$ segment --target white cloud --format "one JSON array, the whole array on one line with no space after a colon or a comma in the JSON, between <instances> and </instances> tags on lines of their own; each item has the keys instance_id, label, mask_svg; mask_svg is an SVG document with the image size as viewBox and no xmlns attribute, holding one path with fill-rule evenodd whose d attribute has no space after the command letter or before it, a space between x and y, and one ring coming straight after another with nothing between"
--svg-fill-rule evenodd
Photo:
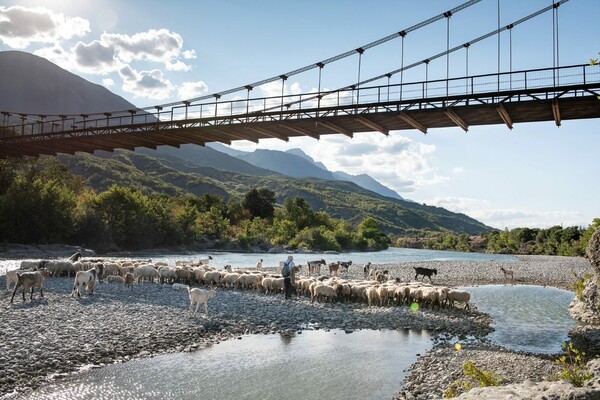
<instances>
[{"instance_id":1,"label":"white cloud","mask_svg":"<svg viewBox=\"0 0 600 400\"><path fill-rule=\"evenodd\" d=\"M126 92L133 94L136 97L144 97L157 100L163 100L170 97L174 88L171 82L163 76L162 72L159 70L144 71L138 72L127 66L118 71L123 80L122 89Z\"/></svg>"},{"instance_id":2,"label":"white cloud","mask_svg":"<svg viewBox=\"0 0 600 400\"><path fill-rule=\"evenodd\" d=\"M165 29L151 29L146 32L142 32L132 35L104 33L101 36L101 41L105 46L114 48L119 59L126 63L144 60L155 62L163 63L168 70L187 71L190 67L178 59L182 54L183 38L178 34ZM189 57L192 53L188 52Z\"/></svg>"},{"instance_id":3,"label":"white cloud","mask_svg":"<svg viewBox=\"0 0 600 400\"><path fill-rule=\"evenodd\" d=\"M78 42L71 50L74 57L74 61L79 68L87 72L104 74L105 73L116 71L119 67L119 63L115 56L115 48L103 42L96 40L88 44Z\"/></svg>"},{"instance_id":4,"label":"white cloud","mask_svg":"<svg viewBox=\"0 0 600 400\"><path fill-rule=\"evenodd\" d=\"M501 229L507 228L512 229L520 227L541 228L547 228L551 226L563 224L563 226L585 226L590 222L585 220L585 218L582 213L576 211L560 210L550 210L546 211L511 208L493 208L490 201L481 199L457 197L437 197L423 202L427 204L445 208L451 211L465 214L482 222L489 226Z\"/></svg>"},{"instance_id":5,"label":"white cloud","mask_svg":"<svg viewBox=\"0 0 600 400\"><path fill-rule=\"evenodd\" d=\"M182 56L183 54L184 59L194 59L198 58L196 56L195 50L191 49L193 50L187 50L183 51Z\"/></svg>"},{"instance_id":6,"label":"white cloud","mask_svg":"<svg viewBox=\"0 0 600 400\"><path fill-rule=\"evenodd\" d=\"M90 32L90 25L88 21L82 18L77 17L71 18L66 17L61 13L56 13L52 11L41 7L29 8L21 6L8 7L0 7L0 41L13 48L22 49L26 48L33 43L55 43L63 39L69 39L76 36L80 37Z\"/></svg>"},{"instance_id":7,"label":"white cloud","mask_svg":"<svg viewBox=\"0 0 600 400\"><path fill-rule=\"evenodd\" d=\"M205 82L201 81L195 82L184 82L178 89L178 98L183 99L191 99L202 96L208 92L208 87Z\"/></svg>"},{"instance_id":8,"label":"white cloud","mask_svg":"<svg viewBox=\"0 0 600 400\"><path fill-rule=\"evenodd\" d=\"M455 167L452 169L452 173L455 174L460 174L465 172L463 171L465 171L463 167Z\"/></svg>"},{"instance_id":9,"label":"white cloud","mask_svg":"<svg viewBox=\"0 0 600 400\"><path fill-rule=\"evenodd\" d=\"M115 83L112 79L108 78L106 78L102 80L103 85L106 87L111 87L115 85Z\"/></svg>"}]
</instances>

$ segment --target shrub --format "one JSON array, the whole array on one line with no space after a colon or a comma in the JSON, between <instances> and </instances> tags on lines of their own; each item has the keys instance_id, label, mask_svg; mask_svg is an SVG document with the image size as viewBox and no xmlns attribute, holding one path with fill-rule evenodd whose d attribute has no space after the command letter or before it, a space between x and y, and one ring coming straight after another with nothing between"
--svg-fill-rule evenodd
<instances>
[{"instance_id":1,"label":"shrub","mask_svg":"<svg viewBox=\"0 0 600 400\"><path fill-rule=\"evenodd\" d=\"M576 349L571 342L567 343L563 343L563 349L565 354L555 361L556 363L561 365L562 369L560 373L555 374L552 378L569 381L576 387L582 387L585 383L593 378L593 376L585 366L585 352Z\"/></svg>"},{"instance_id":2,"label":"shrub","mask_svg":"<svg viewBox=\"0 0 600 400\"><path fill-rule=\"evenodd\" d=\"M468 392L472 389L474 384L476 384L481 387L495 386L499 386L502 380L500 376L493 372L480 370L471 360L468 361L463 364L463 373L471 380L464 381L458 380L452 383L450 387L444 392L444 397L449 398L453 398L464 392Z\"/></svg>"},{"instance_id":3,"label":"shrub","mask_svg":"<svg viewBox=\"0 0 600 400\"><path fill-rule=\"evenodd\" d=\"M583 293L585 289L586 285L586 281L587 283L591 278L591 274L586 274L582 277L581 277L574 271L572 271L572 273L576 278L577 280L573 283L573 287L576 295L579 300L583 302Z\"/></svg>"}]
</instances>

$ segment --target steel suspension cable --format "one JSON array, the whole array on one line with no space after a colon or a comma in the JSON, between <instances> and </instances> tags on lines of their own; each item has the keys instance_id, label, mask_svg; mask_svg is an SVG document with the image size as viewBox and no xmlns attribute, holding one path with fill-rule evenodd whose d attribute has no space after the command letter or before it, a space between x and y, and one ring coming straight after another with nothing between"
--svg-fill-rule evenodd
<instances>
[{"instance_id":1,"label":"steel suspension cable","mask_svg":"<svg viewBox=\"0 0 600 400\"><path fill-rule=\"evenodd\" d=\"M447 51L441 52L433 56L426 58L425 60L419 61L404 67L404 70L407 70L441 57L445 56L447 52L454 52L462 48L467 43L471 45L486 39L506 30L511 26L517 26L552 9L554 6L551 5L535 12L512 23L497 30L492 31L466 43L454 47ZM360 82L362 85L381 79L387 75L386 73ZM401 72L401 68L388 72L388 73L395 74ZM560 5L568 2L570 0L561 0L555 5ZM347 89L351 86L346 86L344 87L330 92L332 93L341 90Z\"/></svg>"},{"instance_id":2,"label":"steel suspension cable","mask_svg":"<svg viewBox=\"0 0 600 400\"><path fill-rule=\"evenodd\" d=\"M452 53L459 50L464 47L469 47L473 44L477 43L512 28L549 11L554 7L568 2L570 0L559 0L553 7L552 5L539 10L512 23L483 35L465 43L454 47L446 51L441 52L435 55L409 65L363 81L325 92L322 96L330 95L342 91L350 89L359 85L364 85L376 81L403 71L411 69L424 64L426 65L426 82L428 79L428 65L431 61L444 56L448 53ZM315 99L317 97L308 97L299 101L295 101L290 104L297 104L301 102ZM425 94L427 89L425 84Z\"/></svg>"}]
</instances>

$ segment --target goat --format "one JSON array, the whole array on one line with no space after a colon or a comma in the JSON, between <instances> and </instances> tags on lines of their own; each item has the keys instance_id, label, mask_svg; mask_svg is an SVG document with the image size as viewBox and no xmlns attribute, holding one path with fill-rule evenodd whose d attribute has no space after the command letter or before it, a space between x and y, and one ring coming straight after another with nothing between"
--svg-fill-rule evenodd
<instances>
[{"instance_id":1,"label":"goat","mask_svg":"<svg viewBox=\"0 0 600 400\"><path fill-rule=\"evenodd\" d=\"M34 270L32 269L17 269L13 270L7 270L6 273L6 290L9 294L11 287L10 289L11 283L17 283L19 275L25 272L34 272Z\"/></svg>"},{"instance_id":2,"label":"goat","mask_svg":"<svg viewBox=\"0 0 600 400\"><path fill-rule=\"evenodd\" d=\"M23 287L23 301L25 301L25 289L31 288L30 301L33 297L34 288L38 287L40 291L40 298L43 298L43 284L44 280L49 276L49 272L46 268L41 268L40 270L33 272L25 272L19 275L11 298L11 304L13 303L14 297L19 287Z\"/></svg>"},{"instance_id":3,"label":"goat","mask_svg":"<svg viewBox=\"0 0 600 400\"><path fill-rule=\"evenodd\" d=\"M127 273L125 276L125 286L129 286L132 291L133 289L134 277L132 273Z\"/></svg>"},{"instance_id":4,"label":"goat","mask_svg":"<svg viewBox=\"0 0 600 400\"><path fill-rule=\"evenodd\" d=\"M68 261L73 262L75 262L79 260L82 256L81 252L77 252L68 258Z\"/></svg>"},{"instance_id":5,"label":"goat","mask_svg":"<svg viewBox=\"0 0 600 400\"><path fill-rule=\"evenodd\" d=\"M337 275L335 276L339 276L340 264L341 263L338 262L334 263L330 263L329 266L329 272L330 276Z\"/></svg>"},{"instance_id":6,"label":"goat","mask_svg":"<svg viewBox=\"0 0 600 400\"><path fill-rule=\"evenodd\" d=\"M431 275L437 275L437 269L432 269L421 267L413 267L416 273L415 275L415 279L417 280L419 275L422 275L423 280L425 276L429 277L430 281L431 282L432 282Z\"/></svg>"},{"instance_id":7,"label":"goat","mask_svg":"<svg viewBox=\"0 0 600 400\"><path fill-rule=\"evenodd\" d=\"M80 289L83 285L87 285L88 295L92 296L97 273L96 269L94 268L87 271L78 271L75 276L75 280L73 290L71 294L72 299L76 293L78 297L81 297L80 293Z\"/></svg>"},{"instance_id":8,"label":"goat","mask_svg":"<svg viewBox=\"0 0 600 400\"><path fill-rule=\"evenodd\" d=\"M326 265L326 263L324 259L320 259L322 260L309 261L307 262L309 275L315 274L319 275L320 271L321 265Z\"/></svg>"},{"instance_id":9,"label":"goat","mask_svg":"<svg viewBox=\"0 0 600 400\"><path fill-rule=\"evenodd\" d=\"M501 272L503 272L505 281L510 277L512 283L514 284L514 271L505 269L504 267L500 267Z\"/></svg>"},{"instance_id":10,"label":"goat","mask_svg":"<svg viewBox=\"0 0 600 400\"><path fill-rule=\"evenodd\" d=\"M346 274L348 272L349 268L352 264L352 261L338 261L338 263L343 270L345 270Z\"/></svg>"},{"instance_id":11,"label":"goat","mask_svg":"<svg viewBox=\"0 0 600 400\"><path fill-rule=\"evenodd\" d=\"M364 278L367 278L369 275L370 274L371 262L369 262L363 266L363 272Z\"/></svg>"},{"instance_id":12,"label":"goat","mask_svg":"<svg viewBox=\"0 0 600 400\"><path fill-rule=\"evenodd\" d=\"M197 315L198 310L200 303L203 303L205 307L205 312L208 317L208 301L213 298L216 294L216 288L213 288L209 291L204 289L196 288L188 288L188 292L190 300L189 312L192 312L192 307L193 309L194 303L196 305L194 315Z\"/></svg>"},{"instance_id":13,"label":"goat","mask_svg":"<svg viewBox=\"0 0 600 400\"><path fill-rule=\"evenodd\" d=\"M201 265L205 265L209 264L210 260L214 259L209 255L207 258L203 259L199 259L198 264Z\"/></svg>"}]
</instances>

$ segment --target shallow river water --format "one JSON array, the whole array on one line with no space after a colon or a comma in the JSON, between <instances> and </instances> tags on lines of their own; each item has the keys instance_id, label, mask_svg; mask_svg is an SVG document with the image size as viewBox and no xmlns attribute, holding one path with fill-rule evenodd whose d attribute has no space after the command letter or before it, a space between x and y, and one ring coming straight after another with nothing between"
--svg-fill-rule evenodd
<instances>
[{"instance_id":1,"label":"shallow river water","mask_svg":"<svg viewBox=\"0 0 600 400\"><path fill-rule=\"evenodd\" d=\"M573 292L554 288L526 285L489 285L484 286L464 288L472 294L472 301L479 309L491 315L495 322L493 326L496 330L490 336L493 342L507 348L514 350L550 354L561 352L561 344L568 339L567 332L578 324L569 314L569 305L575 296Z\"/></svg>"},{"instance_id":2,"label":"shallow river water","mask_svg":"<svg viewBox=\"0 0 600 400\"><path fill-rule=\"evenodd\" d=\"M49 385L33 393L28 393L17 399L105 399L109 400L168 399L378 399L391 398L399 389L409 366L416 361L418 354L424 354L431 346L430 336L426 331L406 330L363 330L347 334L342 331L305 331L292 337L277 334L245 336L242 340L230 340L194 353L179 353L132 361L86 372Z\"/></svg>"}]
</instances>

